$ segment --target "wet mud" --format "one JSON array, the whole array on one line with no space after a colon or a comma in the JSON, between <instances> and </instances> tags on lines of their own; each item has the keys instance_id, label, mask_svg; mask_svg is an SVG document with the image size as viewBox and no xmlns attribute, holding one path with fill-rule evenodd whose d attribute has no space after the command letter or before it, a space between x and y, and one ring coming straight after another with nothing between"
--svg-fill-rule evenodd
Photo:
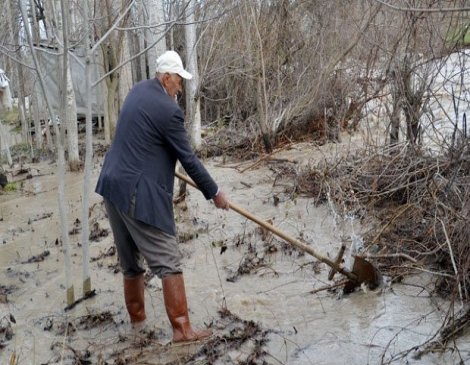
<instances>
[{"instance_id":1,"label":"wet mud","mask_svg":"<svg viewBox=\"0 0 470 365\"><path fill-rule=\"evenodd\" d=\"M372 291L362 286L346 296L341 289L342 276L337 273L333 281L328 281L329 268L235 213L218 210L197 191L189 187L185 201L175 205L179 242L184 258L184 270L191 320L194 327L211 328L215 334L206 341L181 345L171 344L171 330L166 315L159 279L146 272L146 326L139 333L132 329L125 308L122 292L122 277L108 222L99 196L92 194L90 205L90 262L92 287L95 295L85 298L67 310L63 259L64 248L60 238L57 202L57 183L53 164L44 161L34 166L41 174L22 181L21 189L1 195L0 248L0 364L8 364L14 357L19 364L312 364L320 365L347 364L464 364L470 361L469 333L465 333L442 352L419 353L420 346L434 338L443 325L450 302L433 295L432 278L426 274L406 276L393 283L386 278L382 286ZM231 200L331 258L335 257L342 244L346 244L345 264L351 259L351 249L361 238L365 229L352 215L339 214L324 196L322 204L295 195L295 189L281 178L287 168L292 174L300 166L340 153L347 145L320 146L302 142L276 154L278 160L297 160L284 167L277 161L265 161L252 168L239 172L257 161L251 160L236 169L220 157L206 161L208 168ZM79 300L82 295L81 197L83 193L83 176L79 172L66 175L66 192L75 297ZM100 156L93 167L92 187L96 181L100 168Z\"/></svg>"}]
</instances>

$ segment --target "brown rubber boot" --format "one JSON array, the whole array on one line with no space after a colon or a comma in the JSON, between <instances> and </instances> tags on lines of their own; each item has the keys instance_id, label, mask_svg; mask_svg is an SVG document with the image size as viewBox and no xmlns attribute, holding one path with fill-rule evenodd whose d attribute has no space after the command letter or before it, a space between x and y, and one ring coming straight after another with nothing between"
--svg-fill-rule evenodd
<instances>
[{"instance_id":1,"label":"brown rubber boot","mask_svg":"<svg viewBox=\"0 0 470 365\"><path fill-rule=\"evenodd\" d=\"M192 329L189 318L187 305L187 301L185 292L184 279L182 274L176 274L163 278L162 283L164 299L167 314L173 328L173 343L179 342L196 341L208 337L213 334L211 330L204 330L196 331Z\"/></svg>"},{"instance_id":2,"label":"brown rubber boot","mask_svg":"<svg viewBox=\"0 0 470 365\"><path fill-rule=\"evenodd\" d=\"M146 318L145 309L144 290L145 286L144 281L144 274L139 275L134 277L124 277L124 295L125 299L126 307L131 319L131 323L136 323L143 322Z\"/></svg>"}]
</instances>

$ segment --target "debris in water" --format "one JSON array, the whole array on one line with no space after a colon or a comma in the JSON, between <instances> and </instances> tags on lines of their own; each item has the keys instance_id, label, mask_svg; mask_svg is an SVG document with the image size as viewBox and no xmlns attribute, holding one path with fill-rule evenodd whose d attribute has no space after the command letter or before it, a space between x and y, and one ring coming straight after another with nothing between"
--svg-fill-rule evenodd
<instances>
[{"instance_id":1,"label":"debris in water","mask_svg":"<svg viewBox=\"0 0 470 365\"><path fill-rule=\"evenodd\" d=\"M115 256L116 252L116 248L113 244L113 246L111 246L104 252L100 252L100 253L97 257L93 257L89 260L92 262L94 262L102 259L106 257L110 257Z\"/></svg>"},{"instance_id":2,"label":"debris in water","mask_svg":"<svg viewBox=\"0 0 470 365\"><path fill-rule=\"evenodd\" d=\"M90 231L89 240L92 241L98 242L103 237L107 237L109 234L109 230L104 228L101 228L98 222L94 222Z\"/></svg>"},{"instance_id":3,"label":"debris in water","mask_svg":"<svg viewBox=\"0 0 470 365\"><path fill-rule=\"evenodd\" d=\"M7 342L11 340L12 339L14 334L9 316L6 316L0 319L0 349L4 348L6 346ZM15 322L12 323L16 323L16 320Z\"/></svg>"},{"instance_id":4,"label":"debris in water","mask_svg":"<svg viewBox=\"0 0 470 365\"><path fill-rule=\"evenodd\" d=\"M272 330L263 330L260 325L252 321L244 320L232 313L227 309L223 309L219 311L220 319L216 324L217 328L222 328L222 334L215 336L207 341L199 351L192 357L186 359L185 364L197 364L201 362L210 364L219 363L235 363L233 356L237 356L237 364L265 364L264 358L267 354L264 348L268 341L268 335Z\"/></svg>"},{"instance_id":5,"label":"debris in water","mask_svg":"<svg viewBox=\"0 0 470 365\"><path fill-rule=\"evenodd\" d=\"M50 253L47 249L40 254L38 255L34 255L25 261L20 262L23 264L40 262L44 261L45 258L50 255Z\"/></svg>"},{"instance_id":6,"label":"debris in water","mask_svg":"<svg viewBox=\"0 0 470 365\"><path fill-rule=\"evenodd\" d=\"M74 222L73 227L69 232L70 235L74 235L79 233L81 230L81 222L77 217L76 220Z\"/></svg>"}]
</instances>

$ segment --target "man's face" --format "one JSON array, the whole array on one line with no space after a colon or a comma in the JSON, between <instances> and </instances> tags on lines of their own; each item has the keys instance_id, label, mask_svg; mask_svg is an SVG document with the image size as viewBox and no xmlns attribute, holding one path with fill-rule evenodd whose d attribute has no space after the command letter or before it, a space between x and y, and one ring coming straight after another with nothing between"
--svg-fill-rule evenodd
<instances>
[{"instance_id":1,"label":"man's face","mask_svg":"<svg viewBox=\"0 0 470 365\"><path fill-rule=\"evenodd\" d=\"M174 74L166 73L163 78L163 86L169 95L171 97L176 100L176 96L182 92L183 88L183 81L182 77L177 74Z\"/></svg>"}]
</instances>

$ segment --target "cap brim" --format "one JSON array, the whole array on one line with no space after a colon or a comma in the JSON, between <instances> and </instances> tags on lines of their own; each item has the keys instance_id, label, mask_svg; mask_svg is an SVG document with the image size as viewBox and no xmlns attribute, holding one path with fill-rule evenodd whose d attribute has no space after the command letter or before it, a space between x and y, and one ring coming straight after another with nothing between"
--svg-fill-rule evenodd
<instances>
[{"instance_id":1,"label":"cap brim","mask_svg":"<svg viewBox=\"0 0 470 365\"><path fill-rule=\"evenodd\" d=\"M191 74L185 70L180 70L182 71L177 72L181 77L188 80L192 79L192 74Z\"/></svg>"}]
</instances>

